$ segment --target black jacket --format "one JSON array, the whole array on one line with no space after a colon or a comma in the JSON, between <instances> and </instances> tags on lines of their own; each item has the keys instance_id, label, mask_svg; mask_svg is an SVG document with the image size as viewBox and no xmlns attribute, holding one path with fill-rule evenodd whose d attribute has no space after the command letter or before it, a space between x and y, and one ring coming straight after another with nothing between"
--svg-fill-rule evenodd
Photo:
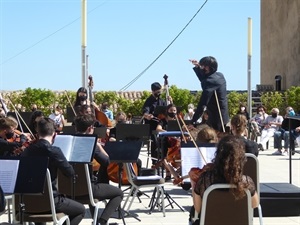
<instances>
[{"instance_id":1,"label":"black jacket","mask_svg":"<svg viewBox=\"0 0 300 225\"><path fill-rule=\"evenodd\" d=\"M75 173L73 168L69 163L67 160L59 147L52 146L47 140L41 139L36 143L31 145L25 149L21 156L45 156L49 158L48 164L48 168L50 172L51 176L52 185L54 196L58 195L56 184L57 175L57 171L58 169L67 177L72 177Z\"/></svg>"},{"instance_id":2,"label":"black jacket","mask_svg":"<svg viewBox=\"0 0 300 225\"><path fill-rule=\"evenodd\" d=\"M222 73L218 72L215 72L211 74L203 74L199 67L193 67L194 70L198 78L201 83L201 86L203 91L198 104L192 120L193 123L197 123L196 122L202 114L205 106L207 107L208 114L209 116L208 120L208 124L216 130L222 131L222 125L217 104L215 94L215 90L216 92L218 101L224 125L226 125L229 121L228 107L227 98L226 81Z\"/></svg>"}]
</instances>

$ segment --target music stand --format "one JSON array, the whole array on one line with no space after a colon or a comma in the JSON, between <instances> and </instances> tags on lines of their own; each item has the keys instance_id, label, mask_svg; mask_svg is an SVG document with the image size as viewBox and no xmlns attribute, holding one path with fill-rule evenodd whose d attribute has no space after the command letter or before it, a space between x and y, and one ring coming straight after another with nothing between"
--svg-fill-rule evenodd
<instances>
[{"instance_id":1,"label":"music stand","mask_svg":"<svg viewBox=\"0 0 300 225\"><path fill-rule=\"evenodd\" d=\"M106 138L107 134L107 128L105 127L95 127L94 130L94 134L98 136L98 138Z\"/></svg>"},{"instance_id":2,"label":"music stand","mask_svg":"<svg viewBox=\"0 0 300 225\"><path fill-rule=\"evenodd\" d=\"M65 134L75 134L76 132L75 126L71 125L73 126L64 126L62 130L62 133Z\"/></svg>"},{"instance_id":3,"label":"music stand","mask_svg":"<svg viewBox=\"0 0 300 225\"><path fill-rule=\"evenodd\" d=\"M122 180L122 167L123 163L132 163L137 161L142 146L142 142L143 141L140 140L136 141L108 142L106 143L105 148L106 151L109 156L111 162L114 162L118 164L118 174L119 180L118 184L119 188L121 188ZM135 216L124 210L123 210L125 213L140 221L140 219ZM121 212L121 208L119 208L119 218L121 217L120 214Z\"/></svg>"},{"instance_id":4,"label":"music stand","mask_svg":"<svg viewBox=\"0 0 300 225\"><path fill-rule=\"evenodd\" d=\"M150 137L149 136L150 125L148 124L119 124L119 122L116 126L116 137L117 141L132 141L137 140L148 141Z\"/></svg>"},{"instance_id":5,"label":"music stand","mask_svg":"<svg viewBox=\"0 0 300 225\"><path fill-rule=\"evenodd\" d=\"M47 168L48 166L48 157L0 157L0 184L5 194L20 194L20 202L19 206L20 218L20 223L23 224L23 213L25 210L25 205L23 201L23 194L42 194L44 189Z\"/></svg>"},{"instance_id":6,"label":"music stand","mask_svg":"<svg viewBox=\"0 0 300 225\"><path fill-rule=\"evenodd\" d=\"M66 107L66 117L68 122L73 122L75 117L74 111L73 111L72 107Z\"/></svg>"},{"instance_id":7,"label":"music stand","mask_svg":"<svg viewBox=\"0 0 300 225\"><path fill-rule=\"evenodd\" d=\"M27 128L28 123L29 124L32 113L33 112L19 112L19 113L23 120L20 120L20 122L24 132L29 132ZM7 116L10 116L16 119L17 119L16 114L15 112L9 112L8 111ZM20 127L20 126L19 124L17 130L21 130ZM24 123L23 121L24 119Z\"/></svg>"},{"instance_id":8,"label":"music stand","mask_svg":"<svg viewBox=\"0 0 300 225\"><path fill-rule=\"evenodd\" d=\"M168 121L167 127L167 131L180 131L180 128L178 124L177 120L172 120ZM190 124L190 121L192 120L184 120L185 124Z\"/></svg>"}]
</instances>

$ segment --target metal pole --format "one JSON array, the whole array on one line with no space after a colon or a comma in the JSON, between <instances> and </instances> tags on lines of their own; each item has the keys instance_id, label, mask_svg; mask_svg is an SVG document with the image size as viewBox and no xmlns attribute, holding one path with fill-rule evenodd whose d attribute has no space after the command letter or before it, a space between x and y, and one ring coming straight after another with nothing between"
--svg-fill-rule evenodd
<instances>
[{"instance_id":1,"label":"metal pole","mask_svg":"<svg viewBox=\"0 0 300 225\"><path fill-rule=\"evenodd\" d=\"M86 10L87 12L87 5L86 0L81 0L82 6L82 42L81 46L82 54L82 87L83 87L87 88L87 84L86 69L86 33L87 15Z\"/></svg>"},{"instance_id":2,"label":"metal pole","mask_svg":"<svg viewBox=\"0 0 300 225\"><path fill-rule=\"evenodd\" d=\"M252 118L252 98L251 81L251 65L252 47L252 19L250 18L248 18L248 86L248 103L247 101L249 117Z\"/></svg>"}]
</instances>

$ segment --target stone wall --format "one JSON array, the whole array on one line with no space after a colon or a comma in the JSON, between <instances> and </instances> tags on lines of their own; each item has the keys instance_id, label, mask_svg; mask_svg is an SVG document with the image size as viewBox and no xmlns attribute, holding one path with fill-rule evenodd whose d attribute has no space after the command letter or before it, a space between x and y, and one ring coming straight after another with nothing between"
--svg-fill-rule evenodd
<instances>
[{"instance_id":1,"label":"stone wall","mask_svg":"<svg viewBox=\"0 0 300 225\"><path fill-rule=\"evenodd\" d=\"M261 0L261 84L266 85L270 84L275 86L275 75L282 75L281 88L283 91L293 86L300 86L300 5L300 0Z\"/></svg>"}]
</instances>

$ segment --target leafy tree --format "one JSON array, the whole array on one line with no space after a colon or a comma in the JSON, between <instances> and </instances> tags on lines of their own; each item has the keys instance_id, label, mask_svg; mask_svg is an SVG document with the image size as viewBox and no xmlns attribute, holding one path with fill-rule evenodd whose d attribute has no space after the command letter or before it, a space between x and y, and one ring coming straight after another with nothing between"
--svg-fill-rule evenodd
<instances>
[{"instance_id":1,"label":"leafy tree","mask_svg":"<svg viewBox=\"0 0 300 225\"><path fill-rule=\"evenodd\" d=\"M281 111L279 112L285 112L286 104L285 99L285 95L286 94L275 91L276 92L267 92L263 93L261 97L261 101L263 104L269 111L269 113L272 108L277 108Z\"/></svg>"},{"instance_id":2,"label":"leafy tree","mask_svg":"<svg viewBox=\"0 0 300 225\"><path fill-rule=\"evenodd\" d=\"M228 104L229 116L231 117L237 114L237 113L239 109L240 104L243 103L243 104L247 103L247 93L239 93L235 91L233 91L227 94Z\"/></svg>"},{"instance_id":3,"label":"leafy tree","mask_svg":"<svg viewBox=\"0 0 300 225\"><path fill-rule=\"evenodd\" d=\"M117 102L118 98L118 96L116 92L114 91L109 91L105 92L101 91L99 92L95 92L94 95L94 99L93 99L96 103L97 104L101 104L107 101L108 105L113 105Z\"/></svg>"},{"instance_id":4,"label":"leafy tree","mask_svg":"<svg viewBox=\"0 0 300 225\"><path fill-rule=\"evenodd\" d=\"M295 112L299 113L300 111L300 106L299 102L300 98L300 87L298 86L292 86L291 88L286 91L287 106L291 106L295 111Z\"/></svg>"}]
</instances>

